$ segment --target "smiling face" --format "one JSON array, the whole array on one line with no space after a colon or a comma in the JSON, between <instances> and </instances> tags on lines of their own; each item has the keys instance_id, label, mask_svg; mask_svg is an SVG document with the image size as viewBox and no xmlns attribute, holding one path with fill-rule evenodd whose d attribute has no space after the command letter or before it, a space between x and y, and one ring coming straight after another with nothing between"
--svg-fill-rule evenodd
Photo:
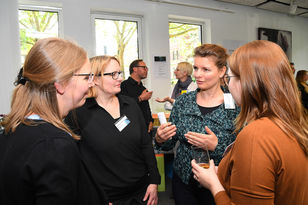
<instances>
[{"instance_id":1,"label":"smiling face","mask_svg":"<svg viewBox=\"0 0 308 205\"><path fill-rule=\"evenodd\" d=\"M226 68L224 67L220 69L216 66L215 62L215 57L213 56L205 57L195 56L194 59L194 72L193 74L196 80L196 82L198 86L201 90L210 90L210 89L215 87L220 86L220 80L223 76L225 72Z\"/></svg>"},{"instance_id":2,"label":"smiling face","mask_svg":"<svg viewBox=\"0 0 308 205\"><path fill-rule=\"evenodd\" d=\"M89 75L91 71L91 66L89 60L87 59L84 65L76 72L74 74L66 83L55 83L58 92L57 93L58 102L60 113L62 117L67 115L68 112L73 109L79 107L83 105L87 96L89 88L93 85L93 82L89 82ZM83 74L81 75L77 76L79 75L77 74Z\"/></svg>"},{"instance_id":3,"label":"smiling face","mask_svg":"<svg viewBox=\"0 0 308 205\"><path fill-rule=\"evenodd\" d=\"M112 75L102 75L101 77L95 78L95 85L97 85L98 90L106 94L109 94L114 95L120 92L121 90L120 86L123 79L122 75L118 75L120 76L116 79L114 79L113 80ZM105 68L103 73L101 74L105 73L120 72L120 66L118 62L116 60L112 59L111 59L109 63Z\"/></svg>"}]
</instances>

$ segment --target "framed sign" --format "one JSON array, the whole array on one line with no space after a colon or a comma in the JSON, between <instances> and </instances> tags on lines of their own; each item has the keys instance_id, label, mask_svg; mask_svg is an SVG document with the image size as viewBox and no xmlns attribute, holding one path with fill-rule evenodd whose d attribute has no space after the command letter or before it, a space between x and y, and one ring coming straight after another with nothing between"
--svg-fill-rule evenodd
<instances>
[{"instance_id":1,"label":"framed sign","mask_svg":"<svg viewBox=\"0 0 308 205\"><path fill-rule=\"evenodd\" d=\"M271 41L277 44L283 49L287 56L290 62L291 60L292 62L292 32L290 31L280 30L265 28L258 28L258 40L266 40Z\"/></svg>"}]
</instances>

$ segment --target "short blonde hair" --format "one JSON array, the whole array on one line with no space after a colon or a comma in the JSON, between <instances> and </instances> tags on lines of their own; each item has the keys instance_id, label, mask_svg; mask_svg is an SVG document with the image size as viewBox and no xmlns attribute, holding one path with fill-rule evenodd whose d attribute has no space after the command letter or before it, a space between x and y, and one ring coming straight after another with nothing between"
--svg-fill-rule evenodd
<instances>
[{"instance_id":1,"label":"short blonde hair","mask_svg":"<svg viewBox=\"0 0 308 205\"><path fill-rule=\"evenodd\" d=\"M99 74L103 74L105 70L105 69L112 59L116 61L120 64L119 60L115 57L113 56L103 55L101 56L97 56L90 58L91 67L91 71L92 71L96 79ZM90 88L88 96L91 97L97 97L97 88L94 86Z\"/></svg>"},{"instance_id":2,"label":"short blonde hair","mask_svg":"<svg viewBox=\"0 0 308 205\"><path fill-rule=\"evenodd\" d=\"M187 74L187 76L191 76L193 71L193 67L192 64L191 64L188 62L180 62L179 64L178 62L177 69L183 72L186 72Z\"/></svg>"}]
</instances>

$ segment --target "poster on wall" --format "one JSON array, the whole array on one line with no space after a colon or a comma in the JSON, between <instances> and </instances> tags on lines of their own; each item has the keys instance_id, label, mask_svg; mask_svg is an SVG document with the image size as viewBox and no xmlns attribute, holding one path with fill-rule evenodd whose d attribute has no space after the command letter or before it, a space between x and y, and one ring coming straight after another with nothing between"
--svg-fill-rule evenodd
<instances>
[{"instance_id":1,"label":"poster on wall","mask_svg":"<svg viewBox=\"0 0 308 205\"><path fill-rule=\"evenodd\" d=\"M277 44L283 49L287 56L290 62L291 60L292 62L292 32L290 31L280 30L265 28L258 28L258 40L266 40L271 41Z\"/></svg>"}]
</instances>

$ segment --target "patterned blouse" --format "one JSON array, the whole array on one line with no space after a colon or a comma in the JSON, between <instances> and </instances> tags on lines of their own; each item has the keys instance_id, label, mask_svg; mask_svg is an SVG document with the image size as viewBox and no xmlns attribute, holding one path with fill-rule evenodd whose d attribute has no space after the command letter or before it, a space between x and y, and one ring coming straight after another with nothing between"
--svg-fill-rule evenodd
<instances>
[{"instance_id":1,"label":"patterned blouse","mask_svg":"<svg viewBox=\"0 0 308 205\"><path fill-rule=\"evenodd\" d=\"M187 140L184 135L189 131L206 134L205 127L206 125L214 132L218 139L218 144L215 151L209 151L211 159L214 159L216 165L218 165L222 158L225 148L234 141L236 137L233 132L235 128L234 125L234 121L240 110L237 106L235 109L225 109L223 103L214 110L206 115L202 115L196 101L196 96L199 89L195 91L189 92L178 97L174 105L171 113L169 122L172 122L177 128L176 135L161 145L155 144L157 149L167 151L173 148L178 140L180 143L176 151L176 155L173 166L175 172L180 178L187 185L192 174L191 167L191 161L193 158L191 144L187 142Z\"/></svg>"}]
</instances>

